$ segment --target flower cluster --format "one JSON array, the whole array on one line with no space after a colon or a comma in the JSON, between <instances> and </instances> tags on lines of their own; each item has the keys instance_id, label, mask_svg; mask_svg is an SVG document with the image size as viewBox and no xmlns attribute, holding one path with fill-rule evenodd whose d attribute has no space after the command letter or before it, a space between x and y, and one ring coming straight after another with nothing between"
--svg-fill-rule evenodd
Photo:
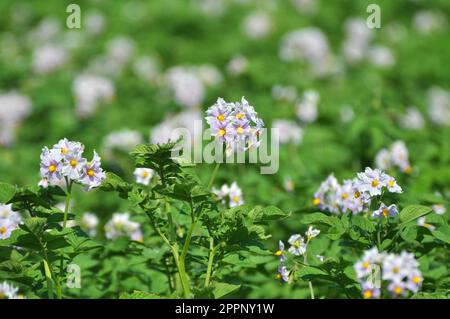
<instances>
[{"instance_id":1,"label":"flower cluster","mask_svg":"<svg viewBox=\"0 0 450 319\"><path fill-rule=\"evenodd\" d=\"M17 294L18 290L19 289L15 287L5 281L2 283L0 283L0 299L23 299L23 296Z\"/></svg>"},{"instance_id":2,"label":"flower cluster","mask_svg":"<svg viewBox=\"0 0 450 319\"><path fill-rule=\"evenodd\" d=\"M277 119L272 122L272 128L277 128L279 131L279 139L280 143L284 144L291 143L296 144L300 144L303 138L303 129L294 122L295 121L281 119Z\"/></svg>"},{"instance_id":3,"label":"flower cluster","mask_svg":"<svg viewBox=\"0 0 450 319\"><path fill-rule=\"evenodd\" d=\"M214 66L208 65L202 65L200 66L177 66L169 69L166 74L166 81L168 86L173 92L175 101L180 105L189 108L194 108L200 106L204 99L206 87L217 85L222 82L222 75Z\"/></svg>"},{"instance_id":4,"label":"flower cluster","mask_svg":"<svg viewBox=\"0 0 450 319\"><path fill-rule=\"evenodd\" d=\"M373 197L381 195L384 190L393 193L401 193L402 189L397 183L395 179L382 171L378 169L372 169L367 167L364 172L358 173L356 178L349 180L344 180L343 185L339 184L333 174L329 175L326 180L322 182L314 197L313 203L322 210L334 213L343 213L350 211L354 214L368 211ZM374 216L378 216L381 209L381 215L386 217L392 215L396 209L395 205L387 207L389 214L385 215L386 211L383 202L381 206Z\"/></svg>"},{"instance_id":5,"label":"flower cluster","mask_svg":"<svg viewBox=\"0 0 450 319\"><path fill-rule=\"evenodd\" d=\"M243 23L243 28L248 37L252 39L260 39L264 38L268 35L271 30L272 26L272 22L270 17L264 12L254 12L245 18L245 20Z\"/></svg>"},{"instance_id":6,"label":"flower cluster","mask_svg":"<svg viewBox=\"0 0 450 319\"><path fill-rule=\"evenodd\" d=\"M412 168L409 161L408 149L403 141L396 141L391 145L389 149L381 149L377 154L375 158L375 163L377 168L384 170L390 169L391 167L395 166L399 168L404 172L408 174L412 173Z\"/></svg>"},{"instance_id":7,"label":"flower cluster","mask_svg":"<svg viewBox=\"0 0 450 319\"><path fill-rule=\"evenodd\" d=\"M116 213L112 215L112 219L107 222L104 227L105 229L106 237L109 239L114 240L120 237L125 236L129 237L132 241L143 242L143 234L140 227L139 223L131 221L129 213Z\"/></svg>"},{"instance_id":8,"label":"flower cluster","mask_svg":"<svg viewBox=\"0 0 450 319\"><path fill-rule=\"evenodd\" d=\"M314 229L311 225L306 232L304 237L299 234L294 234L287 240L290 245L288 252L293 255L298 256L305 255L307 251L307 246L310 241L314 238L320 234L320 230ZM284 243L280 239L279 244L279 249L274 254L279 257L280 264L278 268L278 272L276 278L281 280L285 282L289 281L289 272L285 265L286 260L287 260Z\"/></svg>"},{"instance_id":9,"label":"flower cluster","mask_svg":"<svg viewBox=\"0 0 450 319\"><path fill-rule=\"evenodd\" d=\"M113 83L108 79L100 76L89 74L82 74L77 76L73 84L73 92L76 102L76 112L79 117L90 117L95 111L99 103L112 101L115 95L115 88Z\"/></svg>"},{"instance_id":10,"label":"flower cluster","mask_svg":"<svg viewBox=\"0 0 450 319\"><path fill-rule=\"evenodd\" d=\"M32 104L29 98L13 91L1 94L0 95L0 145L4 145L7 146L13 143L14 139L14 133L15 129L20 122L31 112Z\"/></svg>"},{"instance_id":11,"label":"flower cluster","mask_svg":"<svg viewBox=\"0 0 450 319\"><path fill-rule=\"evenodd\" d=\"M231 155L235 151L245 151L249 149L253 149L258 147L260 143L260 137L264 128L264 122L259 118L253 106L249 105L246 99L243 96L241 102L230 103L226 102L220 97L215 104L208 109L206 119L211 129L211 135L221 142L225 143L227 155Z\"/></svg>"},{"instance_id":12,"label":"flower cluster","mask_svg":"<svg viewBox=\"0 0 450 319\"><path fill-rule=\"evenodd\" d=\"M68 58L68 52L63 46L51 44L44 44L44 45L35 49L33 57L33 69L35 73L40 74L46 74L52 72L61 68L66 62Z\"/></svg>"},{"instance_id":13,"label":"flower cluster","mask_svg":"<svg viewBox=\"0 0 450 319\"><path fill-rule=\"evenodd\" d=\"M321 76L326 75L334 71L333 59L326 36L319 28L303 28L305 29L295 30L285 35L282 39L279 52L279 55L281 59L288 62L299 61L305 61L308 65L311 73L316 76Z\"/></svg>"},{"instance_id":14,"label":"flower cluster","mask_svg":"<svg viewBox=\"0 0 450 319\"><path fill-rule=\"evenodd\" d=\"M415 107L408 107L405 114L401 117L400 121L400 125L404 128L412 130L419 130L423 129L425 125L425 121L423 116L419 110Z\"/></svg>"},{"instance_id":15,"label":"flower cluster","mask_svg":"<svg viewBox=\"0 0 450 319\"><path fill-rule=\"evenodd\" d=\"M152 169L146 168L137 168L134 170L134 174L137 183L148 186L149 185L151 180L155 173Z\"/></svg>"},{"instance_id":16,"label":"flower cluster","mask_svg":"<svg viewBox=\"0 0 450 319\"><path fill-rule=\"evenodd\" d=\"M23 223L22 222L22 219L19 213L12 210L12 204L0 204L0 239L6 239L10 237L12 231L18 228L19 224Z\"/></svg>"},{"instance_id":17,"label":"flower cluster","mask_svg":"<svg viewBox=\"0 0 450 319\"><path fill-rule=\"evenodd\" d=\"M118 131L114 131L105 136L103 140L103 150L105 157L109 159L113 157L113 150L118 150L126 152L130 152L139 144L143 143L143 139L141 134L137 131L126 129L122 129Z\"/></svg>"},{"instance_id":18,"label":"flower cluster","mask_svg":"<svg viewBox=\"0 0 450 319\"><path fill-rule=\"evenodd\" d=\"M386 286L391 296L396 297L406 296L409 290L414 293L418 291L422 284L423 280L422 274L418 268L418 264L415 259L414 254L403 251L399 254L380 252L375 247L364 252L363 258L354 265L356 275L361 284L362 290L362 294L365 299L379 298L382 294L381 288Z\"/></svg>"},{"instance_id":19,"label":"flower cluster","mask_svg":"<svg viewBox=\"0 0 450 319\"><path fill-rule=\"evenodd\" d=\"M62 185L64 181L69 182L75 182L84 185L87 191L99 186L106 176L101 167L101 159L95 151L92 161L88 161L82 157L84 149L84 145L78 142L69 141L65 138L54 145L51 150L46 147L42 150L41 157L40 171L42 179L39 184L46 187L49 183L56 185Z\"/></svg>"},{"instance_id":20,"label":"flower cluster","mask_svg":"<svg viewBox=\"0 0 450 319\"><path fill-rule=\"evenodd\" d=\"M223 204L227 203L228 201L228 207L233 207L238 206L244 204L243 196L241 188L238 186L236 182L233 182L230 187L226 184L222 185L223 186L219 189L213 188L212 191L219 199Z\"/></svg>"}]
</instances>

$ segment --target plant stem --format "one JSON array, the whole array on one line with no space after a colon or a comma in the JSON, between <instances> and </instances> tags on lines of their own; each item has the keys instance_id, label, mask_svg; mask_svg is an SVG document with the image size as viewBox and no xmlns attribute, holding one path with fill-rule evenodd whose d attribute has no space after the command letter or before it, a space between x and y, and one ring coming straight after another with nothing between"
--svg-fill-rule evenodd
<instances>
[{"instance_id":1,"label":"plant stem","mask_svg":"<svg viewBox=\"0 0 450 319\"><path fill-rule=\"evenodd\" d=\"M191 293L190 292L189 281L185 268L185 260L190 243L191 237L196 224L195 220L193 220L188 230L183 248L179 261L179 267L180 277L182 282L185 298L190 298Z\"/></svg>"},{"instance_id":2,"label":"plant stem","mask_svg":"<svg viewBox=\"0 0 450 319\"><path fill-rule=\"evenodd\" d=\"M219 162L220 163L216 163L215 167L209 181L207 189L209 190L211 189L215 179L217 173L220 167L221 163Z\"/></svg>"},{"instance_id":3,"label":"plant stem","mask_svg":"<svg viewBox=\"0 0 450 319\"><path fill-rule=\"evenodd\" d=\"M310 281L308 281L309 288L311 297L311 299L315 299L315 297L312 282ZM308 244L310 239L308 238L305 249L306 250L304 254L304 264L307 265L308 265L307 258L307 252Z\"/></svg>"},{"instance_id":4,"label":"plant stem","mask_svg":"<svg viewBox=\"0 0 450 319\"><path fill-rule=\"evenodd\" d=\"M212 271L213 262L215 253L214 242L214 240L211 236L210 238L209 258L208 262L207 271L205 281L205 287L208 287L210 282Z\"/></svg>"},{"instance_id":5,"label":"plant stem","mask_svg":"<svg viewBox=\"0 0 450 319\"><path fill-rule=\"evenodd\" d=\"M44 268L47 284L47 290L49 300L54 298L53 293L53 282L50 268L48 263L46 259L44 259Z\"/></svg>"},{"instance_id":6,"label":"plant stem","mask_svg":"<svg viewBox=\"0 0 450 319\"><path fill-rule=\"evenodd\" d=\"M65 205L63 223L63 230L66 228L71 197L72 187L72 181L69 181L67 177L65 178L67 187ZM62 293L60 283L60 279L61 281L63 276L64 262L64 256L62 252L61 251L60 270L57 286L57 291L59 299L61 298Z\"/></svg>"},{"instance_id":7,"label":"plant stem","mask_svg":"<svg viewBox=\"0 0 450 319\"><path fill-rule=\"evenodd\" d=\"M67 178L66 179L67 191L65 205L64 215L63 224L63 228L66 228L67 221L69 208L70 204L71 197L72 183L73 182L69 182Z\"/></svg>"}]
</instances>

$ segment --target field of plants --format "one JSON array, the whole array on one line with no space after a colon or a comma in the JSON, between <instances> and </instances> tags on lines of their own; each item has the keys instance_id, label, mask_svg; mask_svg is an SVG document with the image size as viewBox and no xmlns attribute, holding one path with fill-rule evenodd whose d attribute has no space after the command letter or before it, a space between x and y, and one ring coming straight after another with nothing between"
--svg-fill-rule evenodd
<instances>
[{"instance_id":1,"label":"field of plants","mask_svg":"<svg viewBox=\"0 0 450 319\"><path fill-rule=\"evenodd\" d=\"M345 0L229 0L75 1L45 1L1 0L0 14L0 299L146 298L255 298L328 299L449 298L450 196L450 2L446 0ZM204 157L209 146L216 146L214 162ZM244 163L228 160L242 154Z\"/></svg>"}]
</instances>

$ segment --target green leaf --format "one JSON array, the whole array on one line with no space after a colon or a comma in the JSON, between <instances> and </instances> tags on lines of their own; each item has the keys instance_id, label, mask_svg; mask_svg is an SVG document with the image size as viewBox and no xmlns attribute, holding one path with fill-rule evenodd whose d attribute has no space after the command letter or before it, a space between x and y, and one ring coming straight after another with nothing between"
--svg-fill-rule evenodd
<instances>
[{"instance_id":1,"label":"green leaf","mask_svg":"<svg viewBox=\"0 0 450 319\"><path fill-rule=\"evenodd\" d=\"M213 285L213 294L216 299L219 299L225 296L230 294L235 291L241 287L241 285L232 284L223 282L214 282Z\"/></svg>"},{"instance_id":2,"label":"green leaf","mask_svg":"<svg viewBox=\"0 0 450 319\"><path fill-rule=\"evenodd\" d=\"M438 240L442 241L447 244L450 244L450 236L439 230L435 230L431 232L435 238L439 239Z\"/></svg>"},{"instance_id":3,"label":"green leaf","mask_svg":"<svg viewBox=\"0 0 450 319\"><path fill-rule=\"evenodd\" d=\"M406 207L401 211L400 216L400 221L403 223L399 226L401 226L418 218L427 214L431 212L433 210L429 207L420 205L411 205Z\"/></svg>"},{"instance_id":4,"label":"green leaf","mask_svg":"<svg viewBox=\"0 0 450 319\"><path fill-rule=\"evenodd\" d=\"M416 239L417 235L417 226L408 226L410 227L405 227L400 233L400 235L405 241L410 242L414 241Z\"/></svg>"},{"instance_id":5,"label":"green leaf","mask_svg":"<svg viewBox=\"0 0 450 319\"><path fill-rule=\"evenodd\" d=\"M22 229L34 235L39 238L44 230L45 225L46 223L46 219L44 218L36 217L32 217L27 219L26 219L23 225L21 225Z\"/></svg>"},{"instance_id":6,"label":"green leaf","mask_svg":"<svg viewBox=\"0 0 450 319\"><path fill-rule=\"evenodd\" d=\"M309 266L302 266L297 272L298 277L304 280L310 280L320 278L324 279L328 279L330 278L329 274L322 270L318 268Z\"/></svg>"},{"instance_id":7,"label":"green leaf","mask_svg":"<svg viewBox=\"0 0 450 319\"><path fill-rule=\"evenodd\" d=\"M5 183L0 182L0 203L6 203L10 201L14 196L16 192L16 187L12 185Z\"/></svg>"},{"instance_id":8,"label":"green leaf","mask_svg":"<svg viewBox=\"0 0 450 319\"><path fill-rule=\"evenodd\" d=\"M301 223L304 224L322 223L328 225L333 226L339 223L342 223L338 218L325 215L325 214L318 212L317 213L307 214L303 215L301 218Z\"/></svg>"},{"instance_id":9,"label":"green leaf","mask_svg":"<svg viewBox=\"0 0 450 319\"><path fill-rule=\"evenodd\" d=\"M372 221L367 218L363 216L354 216L352 219L352 224L363 230L368 233L370 233L374 232L376 228Z\"/></svg>"},{"instance_id":10,"label":"green leaf","mask_svg":"<svg viewBox=\"0 0 450 319\"><path fill-rule=\"evenodd\" d=\"M117 191L120 195L121 197L126 198L131 188L131 185L126 182L121 178L115 174L110 172L106 172L106 177L103 181L99 189L106 191Z\"/></svg>"}]
</instances>

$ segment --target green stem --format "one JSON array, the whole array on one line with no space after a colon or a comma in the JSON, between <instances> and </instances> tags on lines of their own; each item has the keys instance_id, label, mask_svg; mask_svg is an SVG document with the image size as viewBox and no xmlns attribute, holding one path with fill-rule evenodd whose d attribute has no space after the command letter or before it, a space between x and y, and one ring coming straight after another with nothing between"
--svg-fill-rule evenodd
<instances>
[{"instance_id":1,"label":"green stem","mask_svg":"<svg viewBox=\"0 0 450 319\"><path fill-rule=\"evenodd\" d=\"M213 184L218 171L220 167L221 163L219 162L220 163L216 163L215 167L209 181L207 189L209 190L211 189Z\"/></svg>"},{"instance_id":2,"label":"green stem","mask_svg":"<svg viewBox=\"0 0 450 319\"><path fill-rule=\"evenodd\" d=\"M179 261L179 266L180 276L183 286L185 298L189 298L191 294L190 292L189 281L185 268L185 261L192 235L194 229L196 224L195 220L193 220L188 230L183 248Z\"/></svg>"},{"instance_id":3,"label":"green stem","mask_svg":"<svg viewBox=\"0 0 450 319\"><path fill-rule=\"evenodd\" d=\"M47 284L47 290L49 300L54 298L53 293L53 281L49 264L47 260L45 258L44 261L44 268Z\"/></svg>"},{"instance_id":4,"label":"green stem","mask_svg":"<svg viewBox=\"0 0 450 319\"><path fill-rule=\"evenodd\" d=\"M214 240L211 236L210 238L209 259L208 262L207 271L205 281L205 287L208 287L210 282L212 271L213 262L215 253L214 242Z\"/></svg>"},{"instance_id":5,"label":"green stem","mask_svg":"<svg viewBox=\"0 0 450 319\"><path fill-rule=\"evenodd\" d=\"M309 288L311 297L311 299L315 299L315 297L312 282L310 281L308 281ZM307 265L308 265L307 258L307 252L308 244L310 239L308 237L306 244L305 250L306 248L306 250L304 254L304 264Z\"/></svg>"},{"instance_id":6,"label":"green stem","mask_svg":"<svg viewBox=\"0 0 450 319\"><path fill-rule=\"evenodd\" d=\"M66 228L69 210L71 197L72 187L72 181L69 181L67 177L66 178L66 185L67 187L65 205L63 223L63 229L65 229ZM62 252L61 254L60 267L59 279L57 281L57 293L60 300L62 294L60 282L62 280L64 269L64 256Z\"/></svg>"}]
</instances>

